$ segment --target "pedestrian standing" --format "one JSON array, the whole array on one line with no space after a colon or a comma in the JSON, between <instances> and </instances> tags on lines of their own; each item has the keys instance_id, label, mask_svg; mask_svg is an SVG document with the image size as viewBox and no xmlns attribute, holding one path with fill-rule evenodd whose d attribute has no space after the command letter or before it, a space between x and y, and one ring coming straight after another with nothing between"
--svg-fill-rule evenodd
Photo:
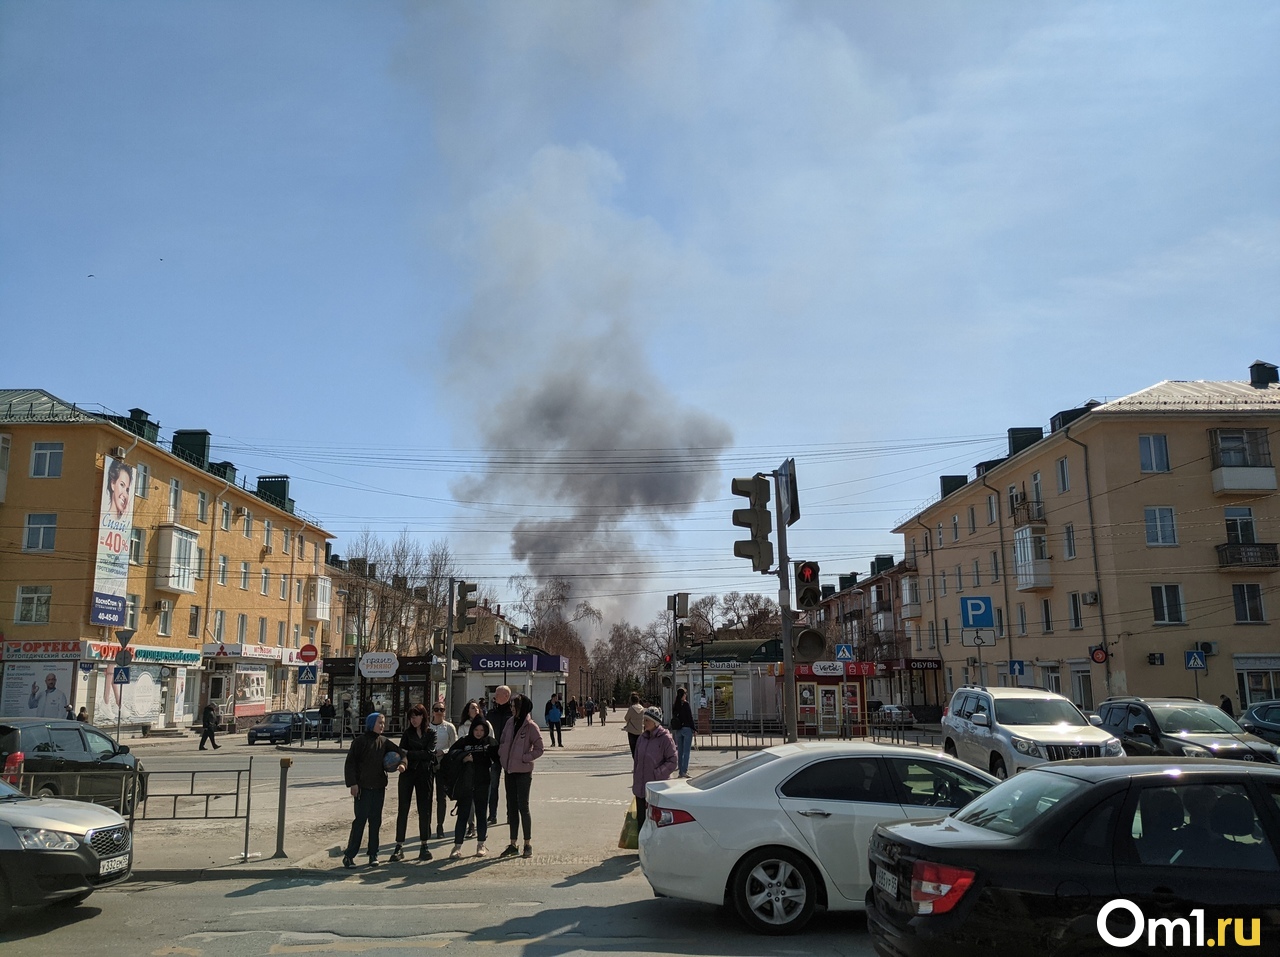
<instances>
[{"instance_id":1,"label":"pedestrian standing","mask_svg":"<svg viewBox=\"0 0 1280 957\"><path fill-rule=\"evenodd\" d=\"M576 696L571 696L566 705L566 711L565 716L568 728L573 728L579 716L579 705Z\"/></svg>"},{"instance_id":2,"label":"pedestrian standing","mask_svg":"<svg viewBox=\"0 0 1280 957\"><path fill-rule=\"evenodd\" d=\"M559 693L555 693L542 711L547 721L547 736L552 743L552 747L564 747L564 733L563 729L564 711L559 700Z\"/></svg>"},{"instance_id":3,"label":"pedestrian standing","mask_svg":"<svg viewBox=\"0 0 1280 957\"><path fill-rule=\"evenodd\" d=\"M624 719L624 729L628 735L630 750L634 761L636 753L638 737L644 732L643 717L645 709L638 692L632 692L630 696L630 702L627 713Z\"/></svg>"},{"instance_id":4,"label":"pedestrian standing","mask_svg":"<svg viewBox=\"0 0 1280 957\"><path fill-rule=\"evenodd\" d=\"M456 786L457 802L457 822L455 826L454 843L450 858L461 858L464 839L468 834L467 822L474 816L476 833L478 837L476 856L481 858L487 854L486 844L488 817L487 813L490 779L489 769L497 757L497 744L494 740L488 723L481 714L472 719L468 734L460 736L449 751L463 754L461 773Z\"/></svg>"},{"instance_id":5,"label":"pedestrian standing","mask_svg":"<svg viewBox=\"0 0 1280 957\"><path fill-rule=\"evenodd\" d=\"M378 866L379 837L388 778L387 757L391 754L397 754L394 743L383 735L386 720L380 712L373 712L366 717L365 732L354 739L346 757L344 768L345 782L354 800L354 818L342 862L345 868L355 867L354 858L359 848L367 824L368 830L368 860L371 867ZM408 764L402 759L390 768L401 773L406 770Z\"/></svg>"},{"instance_id":6,"label":"pedestrian standing","mask_svg":"<svg viewBox=\"0 0 1280 957\"><path fill-rule=\"evenodd\" d=\"M643 730L638 740L635 762L633 768L633 783L632 792L637 801L637 819L643 825L647 808L646 785L654 781L667 780L678 765L675 743L669 731L663 725L661 708L651 707L642 711Z\"/></svg>"},{"instance_id":7,"label":"pedestrian standing","mask_svg":"<svg viewBox=\"0 0 1280 957\"><path fill-rule=\"evenodd\" d=\"M494 694L494 706L487 715L494 739L500 742L505 728L513 716L511 689L504 684L496 688ZM497 825L499 789L502 776L502 767L499 762L494 762L491 768L489 803L489 825Z\"/></svg>"},{"instance_id":8,"label":"pedestrian standing","mask_svg":"<svg viewBox=\"0 0 1280 957\"><path fill-rule=\"evenodd\" d=\"M599 711L602 727L606 725L608 712L609 708L612 707L612 702L602 699L599 707Z\"/></svg>"},{"instance_id":9,"label":"pedestrian standing","mask_svg":"<svg viewBox=\"0 0 1280 957\"><path fill-rule=\"evenodd\" d=\"M82 706L76 716L76 721L83 723L89 723L89 718L86 707Z\"/></svg>"},{"instance_id":10,"label":"pedestrian standing","mask_svg":"<svg viewBox=\"0 0 1280 957\"><path fill-rule=\"evenodd\" d=\"M457 728L457 735L460 740L469 733L472 722L477 716L483 718L483 707L478 699L468 699L464 705ZM475 825L469 818L466 822L467 826L466 837L471 838L476 836ZM489 735L493 736L492 726L489 724ZM461 815L461 804L456 807L457 812Z\"/></svg>"},{"instance_id":11,"label":"pedestrian standing","mask_svg":"<svg viewBox=\"0 0 1280 957\"><path fill-rule=\"evenodd\" d=\"M695 729L695 724L686 688L682 687L678 689L672 712L671 729L677 746L678 762L678 777L687 779L691 748Z\"/></svg>"},{"instance_id":12,"label":"pedestrian standing","mask_svg":"<svg viewBox=\"0 0 1280 957\"><path fill-rule=\"evenodd\" d=\"M457 732L453 724L445 720L445 706L440 701L432 706L431 727L435 735L435 746L436 768L438 769L445 752L457 741ZM435 784L436 818L436 838L444 838L444 821L448 812L448 799L443 778L437 773Z\"/></svg>"},{"instance_id":13,"label":"pedestrian standing","mask_svg":"<svg viewBox=\"0 0 1280 957\"><path fill-rule=\"evenodd\" d=\"M216 736L220 723L220 714L216 703L210 700L202 711L202 733L199 744L199 750L206 750L206 741L212 744L215 751L221 747L216 743Z\"/></svg>"},{"instance_id":14,"label":"pedestrian standing","mask_svg":"<svg viewBox=\"0 0 1280 957\"><path fill-rule=\"evenodd\" d=\"M593 720L596 710L596 706L594 700L590 697L588 697L584 707L587 718L588 726L590 728L593 724Z\"/></svg>"},{"instance_id":15,"label":"pedestrian standing","mask_svg":"<svg viewBox=\"0 0 1280 957\"><path fill-rule=\"evenodd\" d=\"M432 856L427 844L431 831L432 809L432 793L434 782L435 756L435 733L428 722L426 710L422 704L414 704L406 715L408 724L400 739L400 752L407 765L406 771L398 777L398 805L395 847L390 857L390 862L398 862L404 859L402 846L406 838L410 806L416 794L420 843L419 860L430 860Z\"/></svg>"},{"instance_id":16,"label":"pedestrian standing","mask_svg":"<svg viewBox=\"0 0 1280 957\"><path fill-rule=\"evenodd\" d=\"M499 747L499 759L505 774L505 784L507 819L511 842L500 856L505 858L513 857L520 853L516 847L521 828L524 835L523 858L532 858L530 798L532 773L535 761L544 754L543 740L536 721L531 718L533 703L526 695L517 695L512 701L513 715L504 727Z\"/></svg>"},{"instance_id":17,"label":"pedestrian standing","mask_svg":"<svg viewBox=\"0 0 1280 957\"><path fill-rule=\"evenodd\" d=\"M319 710L319 714L321 721L321 733L322 737L332 737L334 723L336 716L336 710L330 698L326 697L320 706Z\"/></svg>"}]
</instances>

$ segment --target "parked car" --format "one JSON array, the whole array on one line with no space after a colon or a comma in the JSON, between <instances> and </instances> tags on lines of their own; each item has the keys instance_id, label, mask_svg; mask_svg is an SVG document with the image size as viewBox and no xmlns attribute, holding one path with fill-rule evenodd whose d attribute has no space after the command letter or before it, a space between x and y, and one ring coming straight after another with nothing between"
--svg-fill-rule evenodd
<instances>
[{"instance_id":1,"label":"parked car","mask_svg":"<svg viewBox=\"0 0 1280 957\"><path fill-rule=\"evenodd\" d=\"M965 686L955 692L942 720L945 752L1003 779L1017 772L1046 762L1121 755L1123 751L1119 738L1091 724L1070 700L1057 693L1034 688Z\"/></svg>"},{"instance_id":2,"label":"parked car","mask_svg":"<svg viewBox=\"0 0 1280 957\"><path fill-rule=\"evenodd\" d=\"M832 911L863 909L869 884L866 863L867 841L878 822L931 819L963 806L997 782L991 777L938 753L866 743L827 742L783 745L765 749L697 777L651 783L645 792L649 807L638 838L642 870L657 895L733 907L749 927L761 933L782 934L802 929L820 904Z\"/></svg>"},{"instance_id":3,"label":"parked car","mask_svg":"<svg viewBox=\"0 0 1280 957\"><path fill-rule=\"evenodd\" d=\"M311 740L321 737L321 719L319 709L309 709L303 712L306 726L306 739Z\"/></svg>"},{"instance_id":4,"label":"parked car","mask_svg":"<svg viewBox=\"0 0 1280 957\"><path fill-rule=\"evenodd\" d=\"M128 814L135 803L146 798L146 777L144 768L126 745L122 745L94 726L71 719L21 718L0 718L0 776L23 790L40 797L75 797L103 804ZM20 783L18 776L19 769L24 773Z\"/></svg>"},{"instance_id":5,"label":"parked car","mask_svg":"<svg viewBox=\"0 0 1280 957\"><path fill-rule=\"evenodd\" d=\"M1163 953L1210 943L1234 946L1243 934L1274 955L1280 935L1280 866L1276 854L1280 841L1280 768L1217 761L1116 758L1057 763L1032 769L1002 783L939 822L881 825L870 840L869 867L874 889L868 896L867 923L877 953L884 957L912 957L942 954L961 957L1007 953L1058 957L1120 953ZM1207 936L1197 940L1198 925Z\"/></svg>"},{"instance_id":6,"label":"parked car","mask_svg":"<svg viewBox=\"0 0 1280 957\"><path fill-rule=\"evenodd\" d=\"M1243 730L1274 744L1280 744L1280 699L1255 703L1241 715L1239 723Z\"/></svg>"},{"instance_id":7,"label":"parked car","mask_svg":"<svg viewBox=\"0 0 1280 957\"><path fill-rule=\"evenodd\" d=\"M1276 745L1246 731L1216 705L1193 698L1160 698L1115 697L1104 700L1099 709L1102 727L1119 737L1127 754L1138 756L1157 755L1195 757L1213 757L1270 763L1280 760Z\"/></svg>"},{"instance_id":8,"label":"parked car","mask_svg":"<svg viewBox=\"0 0 1280 957\"><path fill-rule=\"evenodd\" d=\"M878 727L892 727L910 729L914 727L915 719L913 713L904 706L891 704L883 706L872 714L872 725Z\"/></svg>"},{"instance_id":9,"label":"parked car","mask_svg":"<svg viewBox=\"0 0 1280 957\"><path fill-rule=\"evenodd\" d=\"M306 720L301 712L277 711L266 714L262 720L247 730L247 742L251 745L263 740L269 743L291 743L295 737L301 738Z\"/></svg>"},{"instance_id":10,"label":"parked car","mask_svg":"<svg viewBox=\"0 0 1280 957\"><path fill-rule=\"evenodd\" d=\"M30 797L0 780L0 924L15 906L54 903L73 905L87 898L94 890L127 880L131 872L132 854L131 833L127 823L117 812L88 802Z\"/></svg>"}]
</instances>

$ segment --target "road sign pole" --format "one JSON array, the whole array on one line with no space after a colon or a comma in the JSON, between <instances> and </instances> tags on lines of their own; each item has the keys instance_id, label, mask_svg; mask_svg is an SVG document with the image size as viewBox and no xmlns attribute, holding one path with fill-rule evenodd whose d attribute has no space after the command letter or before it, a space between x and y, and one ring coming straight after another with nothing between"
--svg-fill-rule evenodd
<instances>
[{"instance_id":1,"label":"road sign pole","mask_svg":"<svg viewBox=\"0 0 1280 957\"><path fill-rule=\"evenodd\" d=\"M775 510L778 541L778 556L779 602L781 614L781 635L784 673L783 696L784 719L787 743L793 743L798 740L797 699L796 676L794 670L794 657L792 651L792 617L789 587L790 568L787 550L786 530L787 524L780 508ZM775 484L775 493L779 495L784 476L776 471L772 474Z\"/></svg>"}]
</instances>

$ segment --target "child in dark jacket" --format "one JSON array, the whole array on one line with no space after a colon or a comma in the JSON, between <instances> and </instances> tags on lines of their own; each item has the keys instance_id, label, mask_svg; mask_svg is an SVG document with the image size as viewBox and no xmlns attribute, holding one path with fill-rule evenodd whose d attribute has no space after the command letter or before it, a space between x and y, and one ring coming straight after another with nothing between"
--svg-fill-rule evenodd
<instances>
[{"instance_id":1,"label":"child in dark jacket","mask_svg":"<svg viewBox=\"0 0 1280 957\"><path fill-rule=\"evenodd\" d=\"M468 822L474 810L478 842L476 856L482 857L487 854L486 844L491 765L497 760L497 744L493 738L488 724L482 715L476 715L472 720L469 731L450 748L450 752L459 752L463 755L461 773L455 789L457 804L457 823L455 827L455 842L450 858L460 858Z\"/></svg>"}]
</instances>

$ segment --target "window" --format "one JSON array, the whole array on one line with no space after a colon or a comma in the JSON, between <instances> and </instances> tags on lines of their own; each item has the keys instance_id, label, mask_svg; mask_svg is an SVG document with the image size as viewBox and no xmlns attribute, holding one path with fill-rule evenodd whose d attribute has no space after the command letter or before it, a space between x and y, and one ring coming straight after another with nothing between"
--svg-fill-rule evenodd
<instances>
[{"instance_id":1,"label":"window","mask_svg":"<svg viewBox=\"0 0 1280 957\"><path fill-rule=\"evenodd\" d=\"M293 638L293 647L300 647L301 625L294 625Z\"/></svg>"},{"instance_id":2,"label":"window","mask_svg":"<svg viewBox=\"0 0 1280 957\"><path fill-rule=\"evenodd\" d=\"M1054 693L1061 694L1061 678L1058 666L1046 666L1041 669L1042 673L1042 684L1048 690Z\"/></svg>"},{"instance_id":3,"label":"window","mask_svg":"<svg viewBox=\"0 0 1280 957\"><path fill-rule=\"evenodd\" d=\"M295 602L301 604L303 600L303 583L300 579L295 582Z\"/></svg>"},{"instance_id":4,"label":"window","mask_svg":"<svg viewBox=\"0 0 1280 957\"><path fill-rule=\"evenodd\" d=\"M283 647L285 643L285 630L286 626L284 621L279 621L277 629L277 642L278 646Z\"/></svg>"},{"instance_id":5,"label":"window","mask_svg":"<svg viewBox=\"0 0 1280 957\"><path fill-rule=\"evenodd\" d=\"M1271 462L1267 433L1267 429L1211 429L1212 445L1212 467L1271 467Z\"/></svg>"},{"instance_id":6,"label":"window","mask_svg":"<svg viewBox=\"0 0 1280 957\"><path fill-rule=\"evenodd\" d=\"M1008 511L1010 517L1014 516L1016 510L1016 506L1020 497L1017 485L1009 485L1007 489Z\"/></svg>"},{"instance_id":7,"label":"window","mask_svg":"<svg viewBox=\"0 0 1280 957\"><path fill-rule=\"evenodd\" d=\"M52 594L52 586L19 586L15 622L21 624L47 624L50 619L50 613Z\"/></svg>"},{"instance_id":8,"label":"window","mask_svg":"<svg viewBox=\"0 0 1280 957\"><path fill-rule=\"evenodd\" d=\"M188 633L188 637L197 638L200 634L200 606L192 604L189 614Z\"/></svg>"},{"instance_id":9,"label":"window","mask_svg":"<svg viewBox=\"0 0 1280 957\"><path fill-rule=\"evenodd\" d=\"M264 520L263 525L263 543L265 548L271 550L273 546L273 523L269 520Z\"/></svg>"},{"instance_id":10,"label":"window","mask_svg":"<svg viewBox=\"0 0 1280 957\"><path fill-rule=\"evenodd\" d=\"M1068 458L1065 456L1057 460L1056 467L1057 489L1060 494L1069 491L1070 487L1069 467Z\"/></svg>"},{"instance_id":11,"label":"window","mask_svg":"<svg viewBox=\"0 0 1280 957\"><path fill-rule=\"evenodd\" d=\"M35 442L33 445L30 475L34 478L56 478L61 476L63 449L63 442Z\"/></svg>"},{"instance_id":12,"label":"window","mask_svg":"<svg viewBox=\"0 0 1280 957\"><path fill-rule=\"evenodd\" d=\"M136 595L126 595L126 605L125 622L128 629L136 630L138 626L138 615L140 603L140 596Z\"/></svg>"},{"instance_id":13,"label":"window","mask_svg":"<svg viewBox=\"0 0 1280 957\"><path fill-rule=\"evenodd\" d=\"M1031 480L1032 489L1031 494L1031 500L1036 503L1043 502L1041 473L1037 471L1032 473Z\"/></svg>"},{"instance_id":14,"label":"window","mask_svg":"<svg viewBox=\"0 0 1280 957\"><path fill-rule=\"evenodd\" d=\"M228 559L226 555L220 555L218 567L218 585L227 585L228 565Z\"/></svg>"},{"instance_id":15,"label":"window","mask_svg":"<svg viewBox=\"0 0 1280 957\"><path fill-rule=\"evenodd\" d=\"M172 632L172 603L166 600L160 602L160 604L157 627L159 636L171 636Z\"/></svg>"},{"instance_id":16,"label":"window","mask_svg":"<svg viewBox=\"0 0 1280 957\"><path fill-rule=\"evenodd\" d=\"M1225 515L1227 540L1228 544L1255 544L1257 540L1252 508L1248 507L1226 507L1224 511Z\"/></svg>"},{"instance_id":17,"label":"window","mask_svg":"<svg viewBox=\"0 0 1280 957\"><path fill-rule=\"evenodd\" d=\"M1068 594L1069 614L1069 628L1072 630L1079 630L1083 628L1083 608L1080 592L1072 592Z\"/></svg>"},{"instance_id":18,"label":"window","mask_svg":"<svg viewBox=\"0 0 1280 957\"><path fill-rule=\"evenodd\" d=\"M952 541L958 541L960 530L959 515L953 515L951 520L952 532Z\"/></svg>"},{"instance_id":19,"label":"window","mask_svg":"<svg viewBox=\"0 0 1280 957\"><path fill-rule=\"evenodd\" d=\"M168 519L171 521L176 521L180 515L181 492L181 484L179 480L175 478L170 480L169 485L168 512Z\"/></svg>"},{"instance_id":20,"label":"window","mask_svg":"<svg viewBox=\"0 0 1280 957\"><path fill-rule=\"evenodd\" d=\"M199 581L204 579L206 567L206 551L202 548L197 548L196 553L196 561L195 576Z\"/></svg>"},{"instance_id":21,"label":"window","mask_svg":"<svg viewBox=\"0 0 1280 957\"><path fill-rule=\"evenodd\" d=\"M1003 607L997 607L994 609L995 621L995 629L997 637L1005 637L1004 611Z\"/></svg>"},{"instance_id":22,"label":"window","mask_svg":"<svg viewBox=\"0 0 1280 957\"><path fill-rule=\"evenodd\" d=\"M947 596L947 572L943 570L940 574L939 594L942 596Z\"/></svg>"},{"instance_id":23,"label":"window","mask_svg":"<svg viewBox=\"0 0 1280 957\"><path fill-rule=\"evenodd\" d=\"M994 583L1000 580L1000 556L998 551L992 551L990 554L991 578Z\"/></svg>"},{"instance_id":24,"label":"window","mask_svg":"<svg viewBox=\"0 0 1280 957\"><path fill-rule=\"evenodd\" d=\"M303 535L300 532L297 536L297 554L299 562L305 560L306 547L306 543Z\"/></svg>"},{"instance_id":25,"label":"window","mask_svg":"<svg viewBox=\"0 0 1280 957\"><path fill-rule=\"evenodd\" d=\"M975 506L969 506L967 510L967 523L969 535L976 532L976 510Z\"/></svg>"},{"instance_id":26,"label":"window","mask_svg":"<svg viewBox=\"0 0 1280 957\"><path fill-rule=\"evenodd\" d=\"M283 529L282 542L282 550L284 554L289 554L290 552L292 537L292 529Z\"/></svg>"},{"instance_id":27,"label":"window","mask_svg":"<svg viewBox=\"0 0 1280 957\"><path fill-rule=\"evenodd\" d=\"M1166 472L1170 471L1166 436L1162 434L1139 435L1140 455L1140 467L1142 472L1149 473Z\"/></svg>"},{"instance_id":28,"label":"window","mask_svg":"<svg viewBox=\"0 0 1280 957\"><path fill-rule=\"evenodd\" d=\"M1153 613L1153 619L1156 624L1181 624L1185 621L1180 584L1160 584L1151 586Z\"/></svg>"},{"instance_id":29,"label":"window","mask_svg":"<svg viewBox=\"0 0 1280 957\"><path fill-rule=\"evenodd\" d=\"M247 508L244 513L242 530L244 538L252 538L252 533L253 521L252 514Z\"/></svg>"},{"instance_id":30,"label":"window","mask_svg":"<svg viewBox=\"0 0 1280 957\"><path fill-rule=\"evenodd\" d=\"M145 551L145 531L135 527L131 529L130 540L129 559L132 564L139 565L143 564Z\"/></svg>"},{"instance_id":31,"label":"window","mask_svg":"<svg viewBox=\"0 0 1280 957\"><path fill-rule=\"evenodd\" d=\"M949 627L949 618L943 618L943 634L944 644L949 644L950 640Z\"/></svg>"},{"instance_id":32,"label":"window","mask_svg":"<svg viewBox=\"0 0 1280 957\"><path fill-rule=\"evenodd\" d=\"M246 642L247 632L247 615L240 612L237 616L237 642L242 643Z\"/></svg>"},{"instance_id":33,"label":"window","mask_svg":"<svg viewBox=\"0 0 1280 957\"><path fill-rule=\"evenodd\" d=\"M946 808L960 808L989 789L988 783L965 771L933 761L911 758L889 758L888 762L892 781L897 785L901 802L907 805Z\"/></svg>"},{"instance_id":34,"label":"window","mask_svg":"<svg viewBox=\"0 0 1280 957\"><path fill-rule=\"evenodd\" d=\"M1048 560L1047 535L1044 526L1021 526L1014 532L1014 544L1015 566L1020 577L1031 577L1033 562Z\"/></svg>"},{"instance_id":35,"label":"window","mask_svg":"<svg viewBox=\"0 0 1280 957\"><path fill-rule=\"evenodd\" d=\"M148 497L149 491L149 480L150 476L149 467L145 464L140 464L136 466L135 477L135 496L144 499Z\"/></svg>"},{"instance_id":36,"label":"window","mask_svg":"<svg viewBox=\"0 0 1280 957\"><path fill-rule=\"evenodd\" d=\"M1027 616L1025 603L1019 603L1016 607L1018 634L1024 637L1027 633Z\"/></svg>"},{"instance_id":37,"label":"window","mask_svg":"<svg viewBox=\"0 0 1280 957\"><path fill-rule=\"evenodd\" d=\"M936 648L937 644L937 631L935 623L931 620L927 622L927 630L929 645L930 648Z\"/></svg>"},{"instance_id":38,"label":"window","mask_svg":"<svg viewBox=\"0 0 1280 957\"><path fill-rule=\"evenodd\" d=\"M964 583L961 565L957 565L955 569L956 587L957 592L963 592L964 588Z\"/></svg>"},{"instance_id":39,"label":"window","mask_svg":"<svg viewBox=\"0 0 1280 957\"><path fill-rule=\"evenodd\" d=\"M883 804L894 803L896 799L884 774L881 762L874 758L833 758L816 762L801 769L781 786L780 791L785 798L819 801L829 801Z\"/></svg>"},{"instance_id":40,"label":"window","mask_svg":"<svg viewBox=\"0 0 1280 957\"><path fill-rule=\"evenodd\" d=\"M1146 542L1148 546L1173 546L1177 544L1173 507L1146 507L1144 511L1146 528Z\"/></svg>"},{"instance_id":41,"label":"window","mask_svg":"<svg viewBox=\"0 0 1280 957\"><path fill-rule=\"evenodd\" d=\"M263 567L261 571L261 595L268 595L270 574L267 568Z\"/></svg>"},{"instance_id":42,"label":"window","mask_svg":"<svg viewBox=\"0 0 1280 957\"><path fill-rule=\"evenodd\" d=\"M229 531L231 520L231 507L229 503L225 501L221 503L221 515L220 526L223 531Z\"/></svg>"},{"instance_id":43,"label":"window","mask_svg":"<svg viewBox=\"0 0 1280 957\"><path fill-rule=\"evenodd\" d=\"M1042 619L1042 634L1051 634L1053 630L1053 622L1051 602L1050 598L1044 598L1041 603Z\"/></svg>"},{"instance_id":44,"label":"window","mask_svg":"<svg viewBox=\"0 0 1280 957\"><path fill-rule=\"evenodd\" d=\"M925 579L925 598L927 602L932 602L934 597L933 584L933 579L931 577Z\"/></svg>"},{"instance_id":45,"label":"window","mask_svg":"<svg viewBox=\"0 0 1280 957\"><path fill-rule=\"evenodd\" d=\"M209 513L209 501L207 492L200 490L197 493L197 518L199 522L204 523L208 521Z\"/></svg>"},{"instance_id":46,"label":"window","mask_svg":"<svg viewBox=\"0 0 1280 957\"><path fill-rule=\"evenodd\" d=\"M282 574L280 578L279 596L280 600L285 600L287 596L287 576Z\"/></svg>"},{"instance_id":47,"label":"window","mask_svg":"<svg viewBox=\"0 0 1280 957\"><path fill-rule=\"evenodd\" d=\"M988 524L995 524L998 520L997 497L994 493L987 496L987 517Z\"/></svg>"},{"instance_id":48,"label":"window","mask_svg":"<svg viewBox=\"0 0 1280 957\"><path fill-rule=\"evenodd\" d=\"M215 611L214 630L214 641L223 642L225 638L225 612L220 609Z\"/></svg>"},{"instance_id":49,"label":"window","mask_svg":"<svg viewBox=\"0 0 1280 957\"><path fill-rule=\"evenodd\" d=\"M1064 559L1069 560L1076 558L1076 547L1073 523L1069 523L1064 526Z\"/></svg>"},{"instance_id":50,"label":"window","mask_svg":"<svg viewBox=\"0 0 1280 957\"><path fill-rule=\"evenodd\" d=\"M938 523L936 530L936 541L938 547L942 547L944 542L943 523Z\"/></svg>"},{"instance_id":51,"label":"window","mask_svg":"<svg viewBox=\"0 0 1280 957\"><path fill-rule=\"evenodd\" d=\"M196 548L197 535L193 532L175 525L166 525L159 530L159 550L161 580L167 580L168 585L173 589L190 593L194 591Z\"/></svg>"},{"instance_id":52,"label":"window","mask_svg":"<svg viewBox=\"0 0 1280 957\"><path fill-rule=\"evenodd\" d=\"M264 646L267 642L267 617L259 617L258 639L258 643Z\"/></svg>"},{"instance_id":53,"label":"window","mask_svg":"<svg viewBox=\"0 0 1280 957\"><path fill-rule=\"evenodd\" d=\"M1245 785L1236 783L1178 784L1141 789L1132 819L1122 819L1117 833L1129 835L1141 865L1155 867L1170 866L1202 869L1203 879L1212 882L1214 870L1237 877L1239 871L1274 872L1278 871L1276 856ZM1171 927L1166 933L1166 943L1175 940ZM1157 940L1153 924L1151 941Z\"/></svg>"},{"instance_id":54,"label":"window","mask_svg":"<svg viewBox=\"0 0 1280 957\"><path fill-rule=\"evenodd\" d=\"M981 584L980 561L981 560L975 559L972 564L972 585L978 588Z\"/></svg>"},{"instance_id":55,"label":"window","mask_svg":"<svg viewBox=\"0 0 1280 957\"><path fill-rule=\"evenodd\" d=\"M1235 610L1235 619L1237 623L1254 623L1266 621L1262 601L1262 590L1260 584L1252 583L1240 583L1232 585Z\"/></svg>"},{"instance_id":56,"label":"window","mask_svg":"<svg viewBox=\"0 0 1280 957\"><path fill-rule=\"evenodd\" d=\"M41 514L34 513L26 515L26 520L23 551L42 552L52 552L55 548L57 520L56 514Z\"/></svg>"},{"instance_id":57,"label":"window","mask_svg":"<svg viewBox=\"0 0 1280 957\"><path fill-rule=\"evenodd\" d=\"M240 572L240 589L245 590L249 589L250 573L250 563L246 561L241 563Z\"/></svg>"}]
</instances>

